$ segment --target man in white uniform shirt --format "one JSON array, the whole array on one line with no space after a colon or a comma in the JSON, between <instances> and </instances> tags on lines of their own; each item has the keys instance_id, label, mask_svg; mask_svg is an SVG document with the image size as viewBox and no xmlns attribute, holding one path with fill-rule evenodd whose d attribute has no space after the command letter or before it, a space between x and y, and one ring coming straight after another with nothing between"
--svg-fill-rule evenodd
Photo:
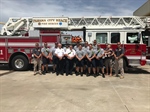
<instances>
[{"instance_id":1,"label":"man in white uniform shirt","mask_svg":"<svg viewBox=\"0 0 150 112\"><path fill-rule=\"evenodd\" d=\"M68 49L67 49L65 53L66 59L66 76L68 76L68 74L72 75L72 71L74 66L74 58L76 55L76 53L71 44Z\"/></svg>"},{"instance_id":2,"label":"man in white uniform shirt","mask_svg":"<svg viewBox=\"0 0 150 112\"><path fill-rule=\"evenodd\" d=\"M64 55L65 53L63 48L62 50L62 46L59 42L58 47L55 52L55 54L57 62L56 70L56 74L59 75L59 72L62 76L63 74L64 70L63 72L64 66Z\"/></svg>"}]
</instances>

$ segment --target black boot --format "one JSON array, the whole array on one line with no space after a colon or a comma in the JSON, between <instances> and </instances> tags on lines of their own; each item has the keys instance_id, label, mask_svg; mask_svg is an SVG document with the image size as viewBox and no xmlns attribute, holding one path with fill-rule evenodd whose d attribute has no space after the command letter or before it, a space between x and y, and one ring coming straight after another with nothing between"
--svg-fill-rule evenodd
<instances>
[{"instance_id":1,"label":"black boot","mask_svg":"<svg viewBox=\"0 0 150 112\"><path fill-rule=\"evenodd\" d=\"M81 72L81 76L83 76L83 72Z\"/></svg>"},{"instance_id":2,"label":"black boot","mask_svg":"<svg viewBox=\"0 0 150 112\"><path fill-rule=\"evenodd\" d=\"M76 72L76 76L80 75L79 74L79 72Z\"/></svg>"},{"instance_id":3,"label":"black boot","mask_svg":"<svg viewBox=\"0 0 150 112\"><path fill-rule=\"evenodd\" d=\"M97 76L97 74L95 72L94 75L95 79Z\"/></svg>"},{"instance_id":4,"label":"black boot","mask_svg":"<svg viewBox=\"0 0 150 112\"><path fill-rule=\"evenodd\" d=\"M87 75L87 77L90 76L90 73L87 73L86 77Z\"/></svg>"},{"instance_id":5,"label":"black boot","mask_svg":"<svg viewBox=\"0 0 150 112\"><path fill-rule=\"evenodd\" d=\"M102 77L105 78L105 74L103 73L102 72Z\"/></svg>"}]
</instances>

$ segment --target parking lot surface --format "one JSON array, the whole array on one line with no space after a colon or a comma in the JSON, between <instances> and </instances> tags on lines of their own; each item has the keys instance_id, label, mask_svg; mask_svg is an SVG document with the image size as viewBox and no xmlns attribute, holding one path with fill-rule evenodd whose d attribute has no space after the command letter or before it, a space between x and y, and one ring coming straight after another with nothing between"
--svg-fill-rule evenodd
<instances>
[{"instance_id":1,"label":"parking lot surface","mask_svg":"<svg viewBox=\"0 0 150 112\"><path fill-rule=\"evenodd\" d=\"M87 77L84 75L83 77L74 75L70 76L61 76L63 75L56 76L56 74L48 73L45 75L38 75L34 76L32 71L13 71L2 69L0 71L0 112L150 112L150 66L148 65L139 68L134 68L126 73L124 79L120 79L117 77L112 77L106 76L106 79L99 76L95 78L93 76Z\"/></svg>"}]
</instances>

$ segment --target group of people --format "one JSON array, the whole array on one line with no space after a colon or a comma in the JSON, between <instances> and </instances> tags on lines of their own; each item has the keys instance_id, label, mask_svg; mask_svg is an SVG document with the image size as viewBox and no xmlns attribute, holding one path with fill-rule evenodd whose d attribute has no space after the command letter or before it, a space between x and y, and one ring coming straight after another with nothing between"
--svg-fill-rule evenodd
<instances>
[{"instance_id":1,"label":"group of people","mask_svg":"<svg viewBox=\"0 0 150 112\"><path fill-rule=\"evenodd\" d=\"M73 45L68 45L64 47L59 43L55 43L55 46L48 48L47 43L44 43L44 47L42 49L40 48L38 43L35 44L36 47L33 49L34 67L34 75L38 74L37 73L41 74L45 74L44 75L49 72L48 69L48 64L49 64L51 60L53 64L53 69L52 73L55 73L56 71L56 75L63 75L65 72L67 77L70 73L71 76L73 71L75 68L75 74L83 76L83 74L86 74L88 76L92 75L95 77L102 75L103 78L105 78L105 74L106 75L112 76L113 60L114 58L115 62L115 75L113 76L119 76L120 78L124 78L123 59L124 54L124 50L122 47L120 42L117 43L117 47L118 46L115 50L112 49L110 44L107 44L106 48L105 49L101 48L101 46L96 44L98 43L94 39L93 44L88 44L88 42L85 42L83 46L79 43L76 44L78 45L72 46ZM106 68L106 74L105 72L104 68ZM38 66L38 73L37 70L37 64ZM120 70L120 76L118 73ZM101 74L100 71L100 67L101 69Z\"/></svg>"}]
</instances>

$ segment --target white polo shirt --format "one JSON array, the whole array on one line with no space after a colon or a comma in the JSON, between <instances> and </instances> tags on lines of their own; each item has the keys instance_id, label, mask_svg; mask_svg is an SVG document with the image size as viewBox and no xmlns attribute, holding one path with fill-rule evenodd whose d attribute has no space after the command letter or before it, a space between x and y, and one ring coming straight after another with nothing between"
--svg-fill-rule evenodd
<instances>
[{"instance_id":1,"label":"white polo shirt","mask_svg":"<svg viewBox=\"0 0 150 112\"><path fill-rule=\"evenodd\" d=\"M60 48L62 49L58 48L55 50L55 54L56 54L60 57L62 57L63 56L65 52L64 53L64 49Z\"/></svg>"},{"instance_id":2,"label":"white polo shirt","mask_svg":"<svg viewBox=\"0 0 150 112\"><path fill-rule=\"evenodd\" d=\"M70 50L71 49L67 49L65 53L66 55L67 53L69 57L72 57L76 55L76 53L74 49Z\"/></svg>"}]
</instances>

